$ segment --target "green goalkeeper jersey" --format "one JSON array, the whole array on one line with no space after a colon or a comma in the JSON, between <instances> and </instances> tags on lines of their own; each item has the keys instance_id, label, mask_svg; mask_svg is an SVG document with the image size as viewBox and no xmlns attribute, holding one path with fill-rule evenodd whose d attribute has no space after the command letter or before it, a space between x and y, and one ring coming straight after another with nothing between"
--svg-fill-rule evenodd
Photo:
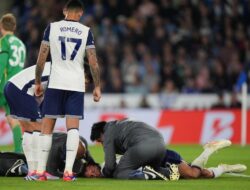
<instances>
[{"instance_id":1,"label":"green goalkeeper jersey","mask_svg":"<svg viewBox=\"0 0 250 190\"><path fill-rule=\"evenodd\" d=\"M15 36L16 35L7 34L0 39L0 93L3 93L4 86L9 79L13 76L20 71L21 71L24 66L24 64L26 56L26 50L25 46L22 41Z\"/></svg>"}]
</instances>

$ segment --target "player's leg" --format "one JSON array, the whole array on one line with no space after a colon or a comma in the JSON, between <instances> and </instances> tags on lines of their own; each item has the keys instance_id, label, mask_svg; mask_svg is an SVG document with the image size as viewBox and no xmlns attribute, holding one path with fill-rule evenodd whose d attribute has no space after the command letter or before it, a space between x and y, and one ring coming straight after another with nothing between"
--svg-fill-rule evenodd
<instances>
[{"instance_id":1,"label":"player's leg","mask_svg":"<svg viewBox=\"0 0 250 190\"><path fill-rule=\"evenodd\" d=\"M32 133L33 129L31 125L29 123L31 122L25 121L20 121L20 123L24 131L23 135L23 139L22 143L23 151L25 155L27 161L29 173L31 173L35 170L33 154L32 153Z\"/></svg>"},{"instance_id":2,"label":"player's leg","mask_svg":"<svg viewBox=\"0 0 250 190\"><path fill-rule=\"evenodd\" d=\"M29 170L28 174L25 178L25 180L34 180L32 176L36 173L38 165L38 147L40 135L41 128L41 124L40 122L36 122L26 121L20 120L20 123L24 130L23 137L23 150L25 155L27 159L28 168Z\"/></svg>"},{"instance_id":3,"label":"player's leg","mask_svg":"<svg viewBox=\"0 0 250 190\"><path fill-rule=\"evenodd\" d=\"M8 82L7 82L4 89L4 96L1 96L3 107L5 111L7 120L11 128L13 136L14 150L16 152L22 152L22 131L20 125L20 124L17 119L12 118L10 115L10 106L15 106L15 100L13 100L14 97L15 99L17 94L16 94L18 90L12 83Z\"/></svg>"},{"instance_id":4,"label":"player's leg","mask_svg":"<svg viewBox=\"0 0 250 190\"><path fill-rule=\"evenodd\" d=\"M66 153L66 160L63 180L67 181L71 181L75 180L75 178L72 171L73 169L73 165L76 157L77 151L79 144L79 120L84 118L83 117L84 96L84 92L79 92L70 91L66 92L67 101L65 103L65 112L66 120L67 132Z\"/></svg>"},{"instance_id":5,"label":"player's leg","mask_svg":"<svg viewBox=\"0 0 250 190\"><path fill-rule=\"evenodd\" d=\"M192 166L196 166L201 168L205 168L204 167L208 160L211 155L218 150L222 149L223 148L227 147L231 145L231 141L227 140L217 140L219 141L215 141L205 144L204 146L204 150L191 164Z\"/></svg>"},{"instance_id":6,"label":"player's leg","mask_svg":"<svg viewBox=\"0 0 250 190\"><path fill-rule=\"evenodd\" d=\"M52 134L56 120L56 118L63 116L64 114L63 112L64 110L62 106L64 95L63 90L51 89L48 88L45 92L45 94L42 109L42 113L43 117L42 122L42 126L41 133L39 137L38 150L38 159L37 174L36 176L37 180L46 180L45 172L46 168L46 166L49 154L52 144Z\"/></svg>"},{"instance_id":7,"label":"player's leg","mask_svg":"<svg viewBox=\"0 0 250 190\"><path fill-rule=\"evenodd\" d=\"M227 165L229 164L221 164L216 167L212 167L207 169L203 169L202 173L202 177L207 178L217 178L221 176L222 174L227 173L241 173L245 171L246 171L247 167L245 165L241 164ZM212 176L211 174L212 172Z\"/></svg>"},{"instance_id":8,"label":"player's leg","mask_svg":"<svg viewBox=\"0 0 250 190\"><path fill-rule=\"evenodd\" d=\"M26 157L29 171L29 175L31 176L32 175L36 172L38 163L38 153L37 151L39 138L41 127L41 123L36 122L24 121L20 120L20 123L24 130L23 137L23 150ZM26 180L30 180L29 176Z\"/></svg>"},{"instance_id":9,"label":"player's leg","mask_svg":"<svg viewBox=\"0 0 250 190\"><path fill-rule=\"evenodd\" d=\"M224 173L241 173L247 170L247 166L242 164L235 164L231 165L227 164L221 164L217 166L223 168Z\"/></svg>"},{"instance_id":10,"label":"player's leg","mask_svg":"<svg viewBox=\"0 0 250 190\"><path fill-rule=\"evenodd\" d=\"M163 141L163 143L158 139L152 139L152 142L149 138L142 143L139 143L128 150L120 160L120 161L114 173L114 177L120 179L150 179L159 177L161 176L157 176L158 171L157 173L143 172L142 170L138 170L140 167L148 165L152 166L154 170L154 168L159 168L160 166L161 160L163 159L165 151L165 146Z\"/></svg>"},{"instance_id":11,"label":"player's leg","mask_svg":"<svg viewBox=\"0 0 250 190\"><path fill-rule=\"evenodd\" d=\"M36 121L41 119L39 112L38 104L37 103L33 96L27 94L19 89L14 85L12 83L8 82L5 88L5 92L6 100L7 100L10 107L10 115L13 117L18 119L24 131L23 138L23 142L22 144L25 155L27 159L29 169L30 173L34 173L32 172L37 169L36 168L35 163L38 161L35 158L33 144L37 144L38 138L34 141L32 133L34 129L36 130L40 130L41 126L37 124L36 125Z\"/></svg>"},{"instance_id":12,"label":"player's leg","mask_svg":"<svg viewBox=\"0 0 250 190\"><path fill-rule=\"evenodd\" d=\"M115 173L114 178L125 179L142 179L146 180L147 179L152 179L157 177L151 172L145 171L144 172L145 167L141 167L141 165L144 163L136 163L135 164L136 160L131 159L130 152L133 151L133 148L131 148L123 155L116 156L116 164L117 166L114 173ZM105 165L105 161L103 164L102 162L102 167L106 166ZM104 177L106 177L105 174L106 173L103 173ZM156 177L151 177L154 175ZM151 165L150 168L152 168ZM140 161L139 159L138 161ZM121 160L121 164L120 162Z\"/></svg>"},{"instance_id":13,"label":"player's leg","mask_svg":"<svg viewBox=\"0 0 250 190\"><path fill-rule=\"evenodd\" d=\"M181 178L188 179L195 179L200 177L202 172L202 169L198 168L199 167L194 167L189 165L184 161L182 161L179 165L178 163L178 167Z\"/></svg>"},{"instance_id":14,"label":"player's leg","mask_svg":"<svg viewBox=\"0 0 250 190\"><path fill-rule=\"evenodd\" d=\"M66 157L64 174L64 180L68 180L66 178L67 175L72 176L73 172L73 167L75 160L79 144L79 129L78 131L79 125L79 119L77 118L67 118L66 121L67 128L67 132L66 151Z\"/></svg>"},{"instance_id":15,"label":"player's leg","mask_svg":"<svg viewBox=\"0 0 250 190\"><path fill-rule=\"evenodd\" d=\"M118 163L113 175L115 177L113 178L122 179L149 179L148 175L141 171L143 170L139 170L137 169L141 167L145 164L144 160L147 158L145 157L142 159L136 156L136 155L140 154L140 151L138 147L136 146L134 147L129 148L121 158Z\"/></svg>"},{"instance_id":16,"label":"player's leg","mask_svg":"<svg viewBox=\"0 0 250 190\"><path fill-rule=\"evenodd\" d=\"M4 108L3 107L5 103L4 93L0 92L0 108Z\"/></svg>"},{"instance_id":17,"label":"player's leg","mask_svg":"<svg viewBox=\"0 0 250 190\"><path fill-rule=\"evenodd\" d=\"M43 118L42 123L42 128L39 140L38 147L38 161L37 172L38 180L46 180L45 174L46 166L48 158L52 143L52 134L56 119L48 118Z\"/></svg>"},{"instance_id":18,"label":"player's leg","mask_svg":"<svg viewBox=\"0 0 250 190\"><path fill-rule=\"evenodd\" d=\"M215 178L215 171L205 168L203 168L202 170L201 168L201 173L200 178L207 178L208 179Z\"/></svg>"},{"instance_id":19,"label":"player's leg","mask_svg":"<svg viewBox=\"0 0 250 190\"><path fill-rule=\"evenodd\" d=\"M34 163L34 167L36 171L37 170L38 164L38 152L39 140L41 132L42 127L42 123L40 122L31 122L32 128L33 128L32 139L32 151Z\"/></svg>"},{"instance_id":20,"label":"player's leg","mask_svg":"<svg viewBox=\"0 0 250 190\"><path fill-rule=\"evenodd\" d=\"M14 149L15 152L22 152L22 130L20 124L17 119L12 118L11 116L7 115L6 117L9 124L12 130L13 137ZM4 109L7 110L9 110L9 107L6 105ZM6 111L6 114L9 114L9 111Z\"/></svg>"}]
</instances>

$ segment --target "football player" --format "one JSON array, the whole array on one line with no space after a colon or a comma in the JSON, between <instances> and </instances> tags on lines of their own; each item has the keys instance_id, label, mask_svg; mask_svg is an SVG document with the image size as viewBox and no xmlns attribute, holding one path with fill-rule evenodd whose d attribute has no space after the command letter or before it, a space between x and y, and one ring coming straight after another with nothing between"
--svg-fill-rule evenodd
<instances>
[{"instance_id":1,"label":"football player","mask_svg":"<svg viewBox=\"0 0 250 190\"><path fill-rule=\"evenodd\" d=\"M166 150L165 152L165 156L161 164L163 168L164 166L167 167L172 164L176 164L178 166L179 174L180 172L180 177L186 179L208 178L215 178L219 177L223 174L232 172L233 173L239 173L244 172L247 168L245 165L241 164L227 165L229 164L221 164L216 167L206 168L205 167L206 164L210 156L215 152L231 145L231 141L227 140L219 140L217 141L213 141L204 145L204 151L190 164L183 160L181 156L176 152L172 150Z\"/></svg>"},{"instance_id":2,"label":"football player","mask_svg":"<svg viewBox=\"0 0 250 190\"><path fill-rule=\"evenodd\" d=\"M165 154L164 158L161 162L161 167L169 168L177 165L179 173L181 179L196 179L205 178L210 179L219 177L225 173L241 173L246 171L247 167L242 164L236 164L232 165L226 164L221 164L216 167L204 168L205 165L209 157L215 152L223 148L230 146L231 142L228 140L218 140L220 141L215 141L208 143L204 146L204 151L190 164L183 160L180 154L175 151L167 149L165 150ZM145 166L137 169L137 173L143 173L148 176L148 179L166 179L158 177L159 173L149 166ZM116 157L116 165L118 165L122 157L120 155ZM103 166L106 164L102 164Z\"/></svg>"},{"instance_id":3,"label":"football player","mask_svg":"<svg viewBox=\"0 0 250 190\"><path fill-rule=\"evenodd\" d=\"M54 145L50 151L49 155L48 162L46 169L46 177L49 179L59 179L63 174L63 170L65 165L66 147L66 141L67 135L64 133L53 133L52 140ZM101 175L100 171L100 167L94 160L89 151L87 142L84 138L80 136L79 144L78 148L75 163L74 161L73 171L77 176L81 177L85 177L89 178L98 177ZM33 180L32 175L28 175L28 166L24 154L17 153L11 152L0 152L0 176L23 176L27 175L25 178L27 180Z\"/></svg>"},{"instance_id":4,"label":"football player","mask_svg":"<svg viewBox=\"0 0 250 190\"><path fill-rule=\"evenodd\" d=\"M38 139L41 129L41 122L40 105L43 97L34 97L34 81L35 77L34 74L35 70L35 66L30 67L25 69L20 72L9 79L5 86L4 90L4 94L10 109L10 116L18 120L24 131L23 136L23 140L22 144L23 150L27 160L29 171L29 176L37 169L38 159L37 155ZM48 77L50 73L50 62L46 62L44 71L42 75L42 83L45 87L48 81Z\"/></svg>"},{"instance_id":5,"label":"football player","mask_svg":"<svg viewBox=\"0 0 250 190\"><path fill-rule=\"evenodd\" d=\"M58 22L50 23L45 30L43 40L41 44L36 66L36 76L35 85L36 95L39 96L43 93L43 88L41 84L41 77L46 59L50 50L52 64L48 87L45 94L43 109L43 114L41 138L41 145L39 148L39 157L40 159L36 176L38 180L42 181L46 180L45 172L48 156L52 141L52 133L57 117L66 117L67 134L68 134L66 146L66 161L63 180L66 181L73 181L76 179L72 171L72 169L78 147L79 135L79 119L83 119L83 104L85 88L83 63L85 51L86 50L87 57L92 75L93 80L95 87L93 91L93 98L96 103L101 99L100 77L100 73L95 48L93 35L89 28L78 22L83 14L83 6L81 0L68 0L63 11L65 19Z\"/></svg>"},{"instance_id":6,"label":"football player","mask_svg":"<svg viewBox=\"0 0 250 190\"><path fill-rule=\"evenodd\" d=\"M172 180L179 180L179 175L177 166L173 165L169 168L161 167L161 162L165 155L165 144L162 135L152 127L151 127L145 123L137 121L133 121L126 119L119 121L101 122L95 123L92 127L90 140L99 142L103 144L104 151L105 157L105 164L102 171L104 177L108 177L120 179L152 179L152 175L148 174L148 171L141 171L137 170L137 169L146 165L150 165L154 175L165 180L169 179ZM123 155L118 164L116 162L116 154Z\"/></svg>"},{"instance_id":7,"label":"football player","mask_svg":"<svg viewBox=\"0 0 250 190\"><path fill-rule=\"evenodd\" d=\"M0 33L2 34L2 38L0 40L0 61L1 59L0 66L0 107L3 107L5 111L7 120L12 129L15 152L22 152L22 145L21 140L22 132L18 121L9 116L9 107L3 94L4 92L4 87L7 81L13 76L17 73L21 71L24 66L26 55L26 50L25 46L21 40L14 35L16 28L16 17L12 14L6 14L1 17L0 23Z\"/></svg>"}]
</instances>

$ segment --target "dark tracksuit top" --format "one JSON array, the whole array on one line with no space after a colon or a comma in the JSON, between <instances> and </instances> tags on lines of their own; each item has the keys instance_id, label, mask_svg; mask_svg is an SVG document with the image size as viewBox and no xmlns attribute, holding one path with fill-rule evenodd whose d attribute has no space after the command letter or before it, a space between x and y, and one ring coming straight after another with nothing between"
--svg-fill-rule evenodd
<instances>
[{"instance_id":1,"label":"dark tracksuit top","mask_svg":"<svg viewBox=\"0 0 250 190\"><path fill-rule=\"evenodd\" d=\"M64 169L65 165L66 151L66 146L67 134L65 133L53 133L52 142L53 143L50 151L47 164L46 171L55 176L61 177L63 174ZM24 164L27 169L26 159L24 155L25 154L20 154L12 152L4 152L0 153L0 176L5 176L7 171L8 172L8 176L22 176L27 175L28 170L22 170L22 173L17 167L13 173L8 171L13 165L14 164L15 164L17 160L22 160L23 166ZM82 137L80 137L81 141L83 142L85 146L87 151L85 155L84 159L86 163L95 163L88 149L87 141ZM74 172L78 174L78 173L82 173L83 165L83 164L82 160L76 159L74 164L73 171Z\"/></svg>"},{"instance_id":2,"label":"dark tracksuit top","mask_svg":"<svg viewBox=\"0 0 250 190\"><path fill-rule=\"evenodd\" d=\"M103 145L105 156L105 166L103 172L106 177L125 178L129 178L130 173L134 170L142 166L149 164L153 166L157 167L163 159L165 154L165 144L163 138L159 132L145 123L142 122L127 120L115 121L108 122L104 127L104 140ZM116 165L116 154L124 155L120 161L118 165Z\"/></svg>"},{"instance_id":3,"label":"dark tracksuit top","mask_svg":"<svg viewBox=\"0 0 250 190\"><path fill-rule=\"evenodd\" d=\"M53 175L61 177L63 174L64 169L65 165L66 155L66 148L67 134L65 133L53 133L52 144L51 150L49 154L46 170L49 173ZM80 139L84 144L86 148L86 151L85 156L83 159L88 163L95 163L88 149L88 145L86 140L82 137L80 137ZM82 160L78 159L76 159L73 168L73 172L76 173L80 173L83 168L83 164Z\"/></svg>"}]
</instances>

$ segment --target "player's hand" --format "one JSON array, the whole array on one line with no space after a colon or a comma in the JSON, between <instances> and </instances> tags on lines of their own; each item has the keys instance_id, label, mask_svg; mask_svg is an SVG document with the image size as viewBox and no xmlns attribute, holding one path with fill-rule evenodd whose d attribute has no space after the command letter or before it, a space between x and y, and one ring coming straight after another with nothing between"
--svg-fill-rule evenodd
<instances>
[{"instance_id":1,"label":"player's hand","mask_svg":"<svg viewBox=\"0 0 250 190\"><path fill-rule=\"evenodd\" d=\"M101 98L101 90L99 86L97 87L95 87L93 91L93 98L95 102L99 102L99 101Z\"/></svg>"},{"instance_id":2,"label":"player's hand","mask_svg":"<svg viewBox=\"0 0 250 190\"><path fill-rule=\"evenodd\" d=\"M40 84L35 84L35 96L39 97L43 95L44 91L43 86Z\"/></svg>"}]
</instances>

